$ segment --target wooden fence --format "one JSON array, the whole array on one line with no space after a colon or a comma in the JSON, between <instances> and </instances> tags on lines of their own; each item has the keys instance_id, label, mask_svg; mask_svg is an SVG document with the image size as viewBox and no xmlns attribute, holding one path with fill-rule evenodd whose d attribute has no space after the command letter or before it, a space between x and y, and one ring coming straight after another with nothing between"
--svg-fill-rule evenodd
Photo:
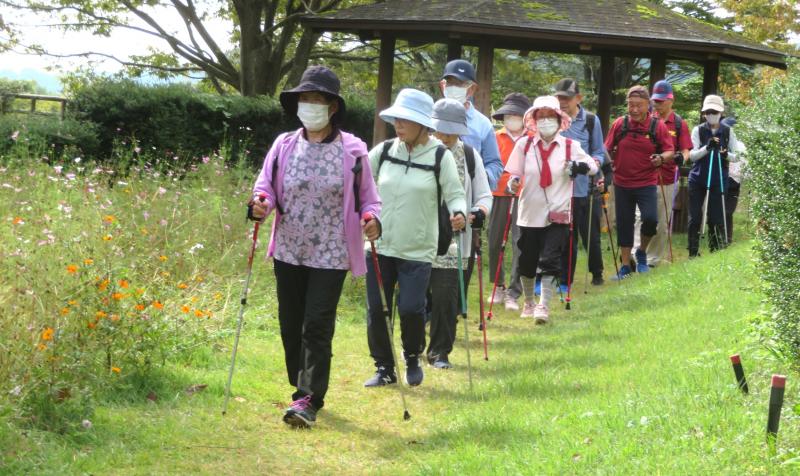
<instances>
[{"instance_id":1,"label":"wooden fence","mask_svg":"<svg viewBox=\"0 0 800 476\"><path fill-rule=\"evenodd\" d=\"M66 106L68 101L65 97L32 94L16 93L3 93L0 97L0 114L18 113L41 114L50 114L50 112L37 111L37 103L44 102L55 102L60 103L59 109L61 119L65 118ZM16 99L20 99L29 101L29 107L25 109L14 109L13 104Z\"/></svg>"}]
</instances>

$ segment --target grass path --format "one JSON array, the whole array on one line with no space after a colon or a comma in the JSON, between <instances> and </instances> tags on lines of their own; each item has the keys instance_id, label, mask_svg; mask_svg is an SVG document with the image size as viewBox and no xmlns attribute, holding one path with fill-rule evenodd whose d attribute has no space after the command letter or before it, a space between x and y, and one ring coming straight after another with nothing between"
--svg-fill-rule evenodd
<instances>
[{"instance_id":1,"label":"grass path","mask_svg":"<svg viewBox=\"0 0 800 476\"><path fill-rule=\"evenodd\" d=\"M290 430L280 420L289 399L272 303L248 312L249 325L242 339L234 387L236 397L226 417L220 417L228 348L199 355L192 366L173 369L180 383L162 388L157 402L120 402L98 410L90 437L58 440L35 433L15 443L23 455L26 448L32 451L11 465L12 470L50 473L129 474L406 474L796 474L800 423L793 407L798 401L797 387L790 376L778 455L770 459L764 441L769 374L786 370L749 341L749 318L758 312L760 295L754 291L748 242L721 253L653 271L619 285L610 283L584 296L580 272L573 311L557 308L552 325L540 328L501 309L490 327L490 361L483 362L474 297L470 332L476 389L468 391L462 326L452 360L457 368L438 372L427 366L424 384L408 392L412 421L404 422L396 389L364 389L361 384L372 372L361 311L356 302L346 302L334 344L334 360L331 389L317 426L313 431ZM752 394L744 398L736 389L727 356L741 350ZM207 391L188 397L181 390L187 383L209 383ZM262 280L255 288L263 291L269 285Z\"/></svg>"}]
</instances>

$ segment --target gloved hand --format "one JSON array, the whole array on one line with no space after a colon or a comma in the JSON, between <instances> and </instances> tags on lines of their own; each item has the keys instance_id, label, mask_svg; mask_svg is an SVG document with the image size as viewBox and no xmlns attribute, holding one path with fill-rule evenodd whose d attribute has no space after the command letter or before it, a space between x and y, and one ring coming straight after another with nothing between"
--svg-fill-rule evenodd
<instances>
[{"instance_id":1,"label":"gloved hand","mask_svg":"<svg viewBox=\"0 0 800 476\"><path fill-rule=\"evenodd\" d=\"M570 161L569 170L569 174L571 178L575 178L579 174L584 175L588 174L590 168L588 164L583 162Z\"/></svg>"},{"instance_id":2,"label":"gloved hand","mask_svg":"<svg viewBox=\"0 0 800 476\"><path fill-rule=\"evenodd\" d=\"M673 160L677 167L682 167L684 163L684 158L681 152L678 152L674 155Z\"/></svg>"},{"instance_id":3,"label":"gloved hand","mask_svg":"<svg viewBox=\"0 0 800 476\"><path fill-rule=\"evenodd\" d=\"M478 207L473 207L470 211L470 222L473 229L482 229L485 222L486 215L482 209Z\"/></svg>"},{"instance_id":4,"label":"gloved hand","mask_svg":"<svg viewBox=\"0 0 800 476\"><path fill-rule=\"evenodd\" d=\"M720 141L719 137L713 136L708 140L706 146L709 151L714 150L719 150L720 145Z\"/></svg>"}]
</instances>

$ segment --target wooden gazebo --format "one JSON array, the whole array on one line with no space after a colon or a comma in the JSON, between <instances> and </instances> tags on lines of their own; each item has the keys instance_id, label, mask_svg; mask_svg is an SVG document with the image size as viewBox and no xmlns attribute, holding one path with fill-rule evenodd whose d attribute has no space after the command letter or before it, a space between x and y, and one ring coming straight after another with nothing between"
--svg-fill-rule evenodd
<instances>
[{"instance_id":1,"label":"wooden gazebo","mask_svg":"<svg viewBox=\"0 0 800 476\"><path fill-rule=\"evenodd\" d=\"M644 1L620 0L580 0L560 2L553 0L532 2L513 0L390 0L384 2L344 9L328 14L304 17L303 23L317 31L334 31L355 33L362 39L381 39L374 133L373 141L377 143L386 137L386 125L377 118L377 112L390 105L396 40L401 39L416 43L433 43L448 44L448 59L460 57L463 46L478 46L477 77L481 87L475 101L476 107L484 113L489 113L494 49L503 49L595 55L602 59L598 88L598 112L604 132L608 130L611 109L615 57L641 57L651 59L651 80L664 78L667 60L690 60L704 67L703 95L717 92L720 61L767 65L780 68L786 68L786 57L784 53L747 40L741 36L677 13L667 8Z\"/></svg>"}]
</instances>

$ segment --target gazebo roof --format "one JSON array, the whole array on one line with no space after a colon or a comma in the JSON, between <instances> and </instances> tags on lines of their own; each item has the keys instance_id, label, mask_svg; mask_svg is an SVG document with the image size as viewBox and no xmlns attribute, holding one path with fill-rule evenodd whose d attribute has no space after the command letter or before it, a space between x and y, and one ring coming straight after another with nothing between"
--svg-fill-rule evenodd
<instances>
[{"instance_id":1,"label":"gazebo roof","mask_svg":"<svg viewBox=\"0 0 800 476\"><path fill-rule=\"evenodd\" d=\"M391 0L385 2L349 8L322 15L308 16L301 21L318 31L338 31L358 33L363 39L389 35L415 42L457 42L463 44L475 44L489 40L494 47L521 50L650 57L656 53L670 58L698 61L718 59L752 64L759 63L782 68L786 68L786 54L746 39L740 35L680 14L665 7L644 1L620 0L578 0L563 2L552 0L527 1L515 0Z\"/></svg>"}]
</instances>

